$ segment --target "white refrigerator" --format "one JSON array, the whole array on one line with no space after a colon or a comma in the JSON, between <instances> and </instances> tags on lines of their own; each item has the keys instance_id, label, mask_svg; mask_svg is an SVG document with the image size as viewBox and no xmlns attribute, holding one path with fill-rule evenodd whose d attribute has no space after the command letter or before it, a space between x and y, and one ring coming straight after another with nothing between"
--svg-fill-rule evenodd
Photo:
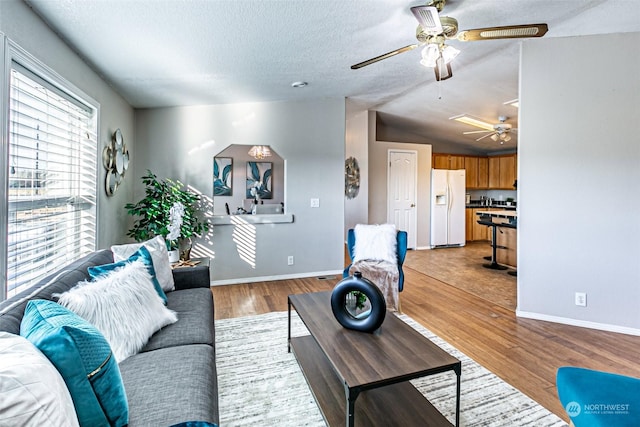
<instances>
[{"instance_id":1,"label":"white refrigerator","mask_svg":"<svg viewBox=\"0 0 640 427\"><path fill-rule=\"evenodd\" d=\"M432 169L431 178L431 248L443 246L464 246L465 242L465 170L452 170Z\"/></svg>"}]
</instances>

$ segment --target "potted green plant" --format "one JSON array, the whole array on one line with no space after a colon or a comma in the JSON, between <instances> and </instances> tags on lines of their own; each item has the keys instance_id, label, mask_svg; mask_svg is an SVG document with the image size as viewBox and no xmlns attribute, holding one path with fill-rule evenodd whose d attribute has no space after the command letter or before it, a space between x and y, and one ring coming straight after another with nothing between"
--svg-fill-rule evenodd
<instances>
[{"instance_id":1,"label":"potted green plant","mask_svg":"<svg viewBox=\"0 0 640 427\"><path fill-rule=\"evenodd\" d=\"M166 178L161 180L148 169L147 174L141 178L145 186L145 196L136 203L126 203L127 213L136 217L132 228L127 232L127 236L134 238L138 243L159 235L163 236L167 240L168 251L177 250L181 244L185 249L181 251L181 259L189 259L191 236L200 236L209 231L209 222L201 217L202 201L200 195L185 188L181 182Z\"/></svg>"}]
</instances>

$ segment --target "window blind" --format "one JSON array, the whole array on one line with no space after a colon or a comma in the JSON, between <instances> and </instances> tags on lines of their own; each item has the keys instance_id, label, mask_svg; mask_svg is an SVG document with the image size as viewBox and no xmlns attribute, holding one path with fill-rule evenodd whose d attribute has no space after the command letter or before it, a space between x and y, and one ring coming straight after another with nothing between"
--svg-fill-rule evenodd
<instances>
[{"instance_id":1,"label":"window blind","mask_svg":"<svg viewBox=\"0 0 640 427\"><path fill-rule=\"evenodd\" d=\"M11 71L9 121L8 201L7 230L8 241L7 254L7 298L49 275L66 264L94 250L96 246L97 130L97 109L88 106L67 93L60 86L56 86L14 63Z\"/></svg>"}]
</instances>

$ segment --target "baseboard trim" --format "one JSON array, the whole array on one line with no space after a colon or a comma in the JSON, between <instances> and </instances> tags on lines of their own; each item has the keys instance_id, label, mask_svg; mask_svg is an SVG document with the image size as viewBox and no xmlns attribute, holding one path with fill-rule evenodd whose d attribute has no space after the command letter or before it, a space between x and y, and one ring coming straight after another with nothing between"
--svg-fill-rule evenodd
<instances>
[{"instance_id":1,"label":"baseboard trim","mask_svg":"<svg viewBox=\"0 0 640 427\"><path fill-rule=\"evenodd\" d=\"M539 313L516 310L515 314L518 317L546 321L580 327L624 334L636 336L640 336L640 329L621 326L588 321L556 316L548 315Z\"/></svg>"},{"instance_id":2,"label":"baseboard trim","mask_svg":"<svg viewBox=\"0 0 640 427\"><path fill-rule=\"evenodd\" d=\"M416 250L429 250L432 248L429 246L419 246L414 249Z\"/></svg>"},{"instance_id":3,"label":"baseboard trim","mask_svg":"<svg viewBox=\"0 0 640 427\"><path fill-rule=\"evenodd\" d=\"M341 270L334 270L330 271L301 273L288 274L286 275L265 276L241 278L237 278L220 280L212 280L210 286L216 286L229 285L247 283L252 283L266 281L270 281L316 277L333 276L338 275L341 279L343 271Z\"/></svg>"}]
</instances>

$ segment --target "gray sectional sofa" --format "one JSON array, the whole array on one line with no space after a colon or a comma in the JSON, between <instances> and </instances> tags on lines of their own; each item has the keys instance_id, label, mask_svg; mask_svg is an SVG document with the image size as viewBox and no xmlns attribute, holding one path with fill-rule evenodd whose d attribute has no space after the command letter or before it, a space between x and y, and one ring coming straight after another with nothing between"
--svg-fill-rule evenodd
<instances>
[{"instance_id":1,"label":"gray sectional sofa","mask_svg":"<svg viewBox=\"0 0 640 427\"><path fill-rule=\"evenodd\" d=\"M210 289L209 268L197 268L182 268L173 270L175 290L167 293L167 307L177 313L178 321L165 327L154 334L141 352L124 360L119 366L129 406L129 426L166 426L195 421L219 425L217 378L215 359L214 304ZM27 302L32 299L56 300L51 295L67 291L81 281L89 279L87 267L113 263L113 253L109 250L101 250L92 253L72 263L30 288L0 304L0 331L20 334L20 325Z\"/></svg>"}]
</instances>

